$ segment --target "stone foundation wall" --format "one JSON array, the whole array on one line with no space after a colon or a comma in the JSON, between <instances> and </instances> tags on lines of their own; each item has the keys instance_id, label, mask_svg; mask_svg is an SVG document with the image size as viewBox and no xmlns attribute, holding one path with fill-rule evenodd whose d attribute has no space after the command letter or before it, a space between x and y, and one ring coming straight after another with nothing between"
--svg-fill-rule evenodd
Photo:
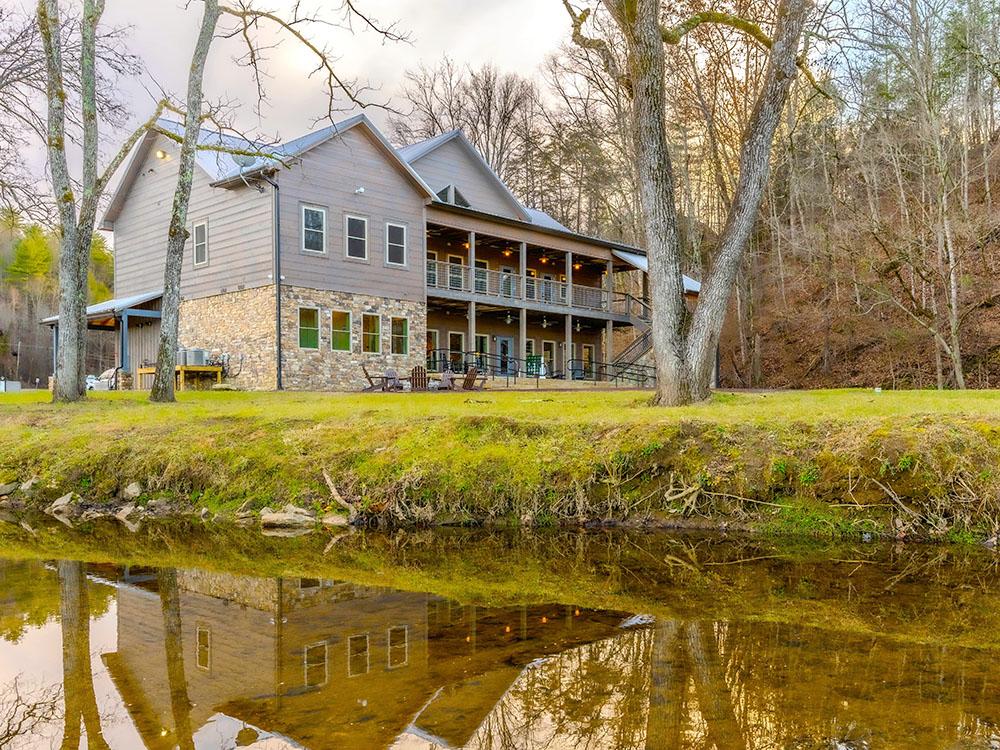
<instances>
[{"instance_id":1,"label":"stone foundation wall","mask_svg":"<svg viewBox=\"0 0 1000 750\"><path fill-rule=\"evenodd\" d=\"M240 388L251 390L268 390L276 387L275 294L273 285L181 301L179 320L179 343L182 348L201 348L228 354L230 358L230 374L227 381Z\"/></svg>"},{"instance_id":2,"label":"stone foundation wall","mask_svg":"<svg viewBox=\"0 0 1000 750\"><path fill-rule=\"evenodd\" d=\"M283 383L285 388L295 390L360 390L368 384L361 369L363 363L371 374L384 374L386 369L394 369L400 376L409 375L411 368L426 363L426 326L427 312L425 303L364 295L286 286L282 288L282 331ZM298 312L300 307L315 307L320 309L319 349L304 349L299 346ZM335 351L331 348L333 310L351 312L351 351ZM381 353L362 353L362 314L379 314L381 322ZM408 354L391 354L390 320L393 316L407 318L409 322L409 339Z\"/></svg>"}]
</instances>

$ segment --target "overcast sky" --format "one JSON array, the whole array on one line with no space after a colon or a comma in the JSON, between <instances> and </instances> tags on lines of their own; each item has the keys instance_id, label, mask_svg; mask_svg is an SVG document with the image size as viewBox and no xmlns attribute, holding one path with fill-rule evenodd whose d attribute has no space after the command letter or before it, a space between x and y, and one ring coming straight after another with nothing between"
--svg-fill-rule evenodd
<instances>
[{"instance_id":1,"label":"overcast sky","mask_svg":"<svg viewBox=\"0 0 1000 750\"><path fill-rule=\"evenodd\" d=\"M328 27L310 28L309 36L327 44L340 58L336 68L344 77L366 80L381 90L368 95L375 102L397 93L405 70L424 64L433 64L446 53L457 62L477 66L490 61L503 70L533 75L546 56L568 36L569 22L560 0L356 0L357 6L381 22L394 21L411 35L412 43L388 43L374 33ZM179 93L185 90L187 70L203 6L195 0L187 9L183 0L107 0L104 19L107 24L131 26L131 50L140 55L152 76L169 91ZM285 39L278 48L270 51L269 105L265 108L261 127L268 135L277 132L286 140L309 130L315 118L326 112L320 77L306 78L316 59L292 39ZM248 129L258 125L251 112L255 92L247 72L236 65L232 56L240 50L236 41L217 41L211 53L206 79L207 93L213 97L233 97L244 103L239 123ZM153 108L153 98L136 82L124 82L124 93L139 121ZM303 8L321 8L325 18L338 19L339 0L304 0ZM261 0L257 5L271 9L289 8L288 0ZM385 121L385 112L371 109L367 113L381 125ZM16 2L30 8L28 0L0 0L0 4Z\"/></svg>"}]
</instances>

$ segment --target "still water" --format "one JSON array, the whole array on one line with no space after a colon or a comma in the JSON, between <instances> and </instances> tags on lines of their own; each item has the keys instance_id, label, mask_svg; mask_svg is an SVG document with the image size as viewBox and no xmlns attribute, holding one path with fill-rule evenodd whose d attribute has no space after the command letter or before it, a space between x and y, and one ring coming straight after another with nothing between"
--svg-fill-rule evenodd
<instances>
[{"instance_id":1,"label":"still water","mask_svg":"<svg viewBox=\"0 0 1000 750\"><path fill-rule=\"evenodd\" d=\"M432 536L401 544L398 538L351 540L347 555L367 582L288 575L241 573L193 564L181 567L0 557L0 748L257 749L610 748L836 750L871 748L1000 749L1000 599L995 558L930 548L838 548L814 552L664 535L556 535L528 541L468 533L445 543ZM374 560L390 569L466 584L471 600L461 601L431 592L372 585ZM548 602L498 586L506 555L513 555L526 592L563 580L562 593ZM290 542L297 565L314 551L300 542ZM584 599L632 606L583 607Z\"/></svg>"}]
</instances>

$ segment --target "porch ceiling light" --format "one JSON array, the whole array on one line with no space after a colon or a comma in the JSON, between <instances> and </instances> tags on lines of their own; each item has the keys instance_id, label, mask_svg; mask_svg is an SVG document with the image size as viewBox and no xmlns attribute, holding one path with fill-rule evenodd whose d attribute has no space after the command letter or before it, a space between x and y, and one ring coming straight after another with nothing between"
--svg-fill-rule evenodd
<instances>
[{"instance_id":1,"label":"porch ceiling light","mask_svg":"<svg viewBox=\"0 0 1000 750\"><path fill-rule=\"evenodd\" d=\"M513 253L513 251L509 248L507 248L503 250L503 255L506 257L510 257Z\"/></svg>"},{"instance_id":2,"label":"porch ceiling light","mask_svg":"<svg viewBox=\"0 0 1000 750\"><path fill-rule=\"evenodd\" d=\"M577 333L581 332L581 324L579 320L577 320L575 329Z\"/></svg>"},{"instance_id":3,"label":"porch ceiling light","mask_svg":"<svg viewBox=\"0 0 1000 750\"><path fill-rule=\"evenodd\" d=\"M505 319L506 324L509 325L513 322L513 319L510 313L511 312L507 312Z\"/></svg>"},{"instance_id":4,"label":"porch ceiling light","mask_svg":"<svg viewBox=\"0 0 1000 750\"><path fill-rule=\"evenodd\" d=\"M580 270L582 267L582 263L576 262L574 263L573 264L573 269L576 270Z\"/></svg>"},{"instance_id":5,"label":"porch ceiling light","mask_svg":"<svg viewBox=\"0 0 1000 750\"><path fill-rule=\"evenodd\" d=\"M543 316L543 320L541 324L541 328L545 329L547 328L549 324L547 320L547 317Z\"/></svg>"},{"instance_id":6,"label":"porch ceiling light","mask_svg":"<svg viewBox=\"0 0 1000 750\"><path fill-rule=\"evenodd\" d=\"M156 158L163 160L167 159L168 154L162 149L158 149L155 153Z\"/></svg>"},{"instance_id":7,"label":"porch ceiling light","mask_svg":"<svg viewBox=\"0 0 1000 750\"><path fill-rule=\"evenodd\" d=\"M543 254L540 258L540 262L544 264L548 263L548 257L544 255Z\"/></svg>"}]
</instances>

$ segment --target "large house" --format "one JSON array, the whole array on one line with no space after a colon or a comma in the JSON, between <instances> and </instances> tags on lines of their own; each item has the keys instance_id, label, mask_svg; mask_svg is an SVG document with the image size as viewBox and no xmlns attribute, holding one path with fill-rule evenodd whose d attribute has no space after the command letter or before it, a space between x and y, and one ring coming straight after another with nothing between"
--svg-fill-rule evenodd
<instances>
[{"instance_id":1,"label":"large house","mask_svg":"<svg viewBox=\"0 0 1000 750\"><path fill-rule=\"evenodd\" d=\"M610 371L601 363L628 365L648 353L648 301L616 289L617 274L646 272L646 254L634 247L572 232L545 213L521 204L459 130L396 149L366 116L360 115L279 146L265 158L232 154L249 148L245 142L214 132L202 131L188 215L190 236L183 263L180 346L214 352L227 362L227 377L237 386L256 389L351 389L365 384L361 365L378 372L391 368L403 375L415 365L462 370L470 360L493 372L601 379ZM155 360L166 241L179 152L178 142L153 129L140 142L103 219L102 228L114 231L116 299L88 309L90 326L117 330L119 366L138 383L136 369ZM634 327L636 344L615 353L615 329ZM180 135L180 124L161 119L157 128ZM685 278L686 293L697 295L698 283Z\"/></svg>"}]
</instances>

